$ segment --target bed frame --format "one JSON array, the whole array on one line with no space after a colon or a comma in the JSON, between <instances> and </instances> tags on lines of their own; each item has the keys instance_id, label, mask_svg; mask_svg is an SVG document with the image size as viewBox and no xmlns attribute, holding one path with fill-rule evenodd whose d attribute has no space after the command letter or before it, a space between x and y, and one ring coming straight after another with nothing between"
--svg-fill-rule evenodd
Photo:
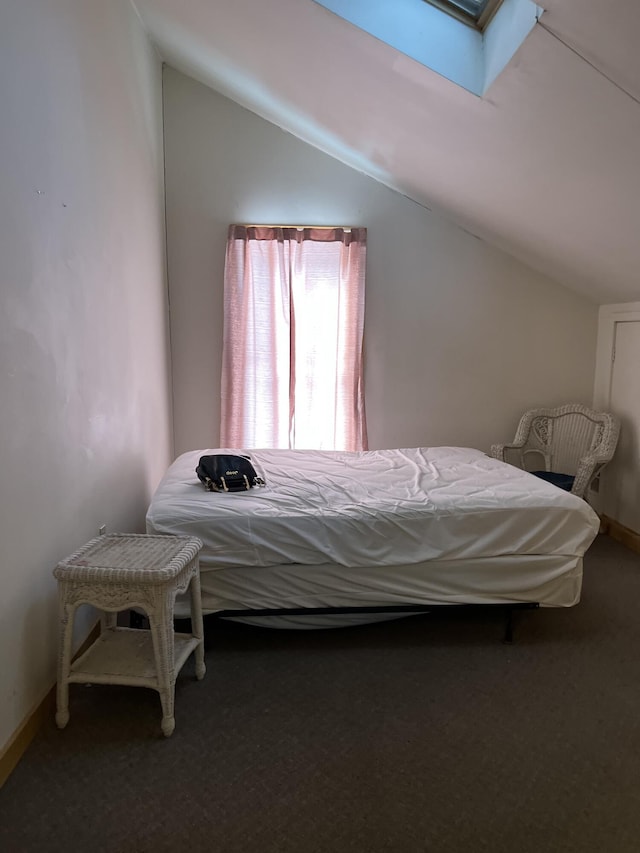
<instances>
[{"instance_id":1,"label":"bed frame","mask_svg":"<svg viewBox=\"0 0 640 853\"><path fill-rule=\"evenodd\" d=\"M490 604L419 605L415 604L361 607L282 608L260 609L230 609L213 612L206 615L205 619L213 617L217 619L253 616L283 616L353 614L402 613L411 614L428 613L438 610L448 611L491 610L502 612L505 619L505 624L502 642L511 645L514 641L514 627L517 614L527 610L538 609L540 604L533 602L519 602L518 603ZM142 628L144 623L144 616L136 611L130 611L130 628ZM189 621L186 619L175 619L176 624Z\"/></svg>"}]
</instances>

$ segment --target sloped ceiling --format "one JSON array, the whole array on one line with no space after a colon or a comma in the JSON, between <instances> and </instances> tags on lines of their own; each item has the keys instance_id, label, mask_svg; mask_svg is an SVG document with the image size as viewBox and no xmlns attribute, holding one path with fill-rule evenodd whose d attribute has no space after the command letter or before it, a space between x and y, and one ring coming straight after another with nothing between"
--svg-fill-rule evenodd
<instances>
[{"instance_id":1,"label":"sloped ceiling","mask_svg":"<svg viewBox=\"0 0 640 853\"><path fill-rule=\"evenodd\" d=\"M395 189L600 304L640 300L640 2L632 0L548 0L539 23L484 97L480 99L308 0L135 0L136 8L165 61L313 145Z\"/></svg>"}]
</instances>

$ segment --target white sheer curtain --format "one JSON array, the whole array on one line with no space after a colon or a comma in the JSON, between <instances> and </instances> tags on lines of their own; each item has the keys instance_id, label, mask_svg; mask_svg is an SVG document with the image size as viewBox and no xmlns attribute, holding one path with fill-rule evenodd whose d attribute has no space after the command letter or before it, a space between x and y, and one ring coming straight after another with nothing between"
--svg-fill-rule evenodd
<instances>
[{"instance_id":1,"label":"white sheer curtain","mask_svg":"<svg viewBox=\"0 0 640 853\"><path fill-rule=\"evenodd\" d=\"M359 450L367 449L362 364L366 246L366 229L249 227L232 225L229 230L225 265L223 370L222 375L221 446L242 448L269 447Z\"/></svg>"}]
</instances>

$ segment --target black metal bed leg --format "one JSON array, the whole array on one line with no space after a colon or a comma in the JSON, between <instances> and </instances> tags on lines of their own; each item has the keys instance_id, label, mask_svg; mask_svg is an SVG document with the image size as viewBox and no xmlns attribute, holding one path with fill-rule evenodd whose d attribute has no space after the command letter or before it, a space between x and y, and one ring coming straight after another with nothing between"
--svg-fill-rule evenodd
<instances>
[{"instance_id":1,"label":"black metal bed leg","mask_svg":"<svg viewBox=\"0 0 640 853\"><path fill-rule=\"evenodd\" d=\"M513 608L508 608L506 614L506 619L505 630L502 642L506 644L513 644L514 611Z\"/></svg>"}]
</instances>

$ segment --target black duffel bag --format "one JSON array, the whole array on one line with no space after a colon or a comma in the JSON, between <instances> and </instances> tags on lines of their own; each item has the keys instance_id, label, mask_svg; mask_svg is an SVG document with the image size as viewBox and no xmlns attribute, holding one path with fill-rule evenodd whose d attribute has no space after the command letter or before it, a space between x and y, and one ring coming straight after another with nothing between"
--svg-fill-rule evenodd
<instances>
[{"instance_id":1,"label":"black duffel bag","mask_svg":"<svg viewBox=\"0 0 640 853\"><path fill-rule=\"evenodd\" d=\"M198 477L208 491L220 491L231 492L248 490L254 486L265 485L264 480L258 476L248 456L227 454L213 454L201 456L196 472Z\"/></svg>"}]
</instances>

